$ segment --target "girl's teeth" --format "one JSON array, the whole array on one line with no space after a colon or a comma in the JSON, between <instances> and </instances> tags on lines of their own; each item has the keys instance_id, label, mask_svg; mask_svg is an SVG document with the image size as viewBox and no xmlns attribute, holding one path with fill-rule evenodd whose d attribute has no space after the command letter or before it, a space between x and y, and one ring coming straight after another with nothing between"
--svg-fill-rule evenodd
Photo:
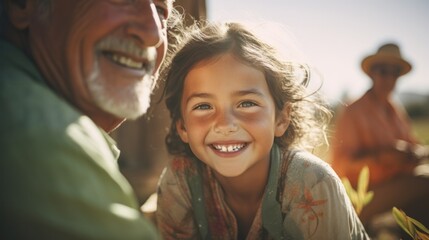
<instances>
[{"instance_id":1,"label":"girl's teeth","mask_svg":"<svg viewBox=\"0 0 429 240\"><path fill-rule=\"evenodd\" d=\"M243 148L246 145L242 144L235 144L233 145L213 145L215 149L219 150L221 152L236 152Z\"/></svg>"}]
</instances>

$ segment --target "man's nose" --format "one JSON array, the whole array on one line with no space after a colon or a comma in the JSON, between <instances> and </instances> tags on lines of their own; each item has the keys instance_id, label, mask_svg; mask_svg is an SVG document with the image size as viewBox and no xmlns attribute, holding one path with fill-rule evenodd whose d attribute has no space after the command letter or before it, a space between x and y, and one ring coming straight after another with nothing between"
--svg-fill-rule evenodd
<instances>
[{"instance_id":1,"label":"man's nose","mask_svg":"<svg viewBox=\"0 0 429 240\"><path fill-rule=\"evenodd\" d=\"M131 35L135 38L139 40L145 47L151 47L149 46L158 47L164 42L162 25L155 6L150 0L143 0L141 1L136 1L135 8L133 12L133 21L129 23L126 30L127 34Z\"/></svg>"},{"instance_id":2,"label":"man's nose","mask_svg":"<svg viewBox=\"0 0 429 240\"><path fill-rule=\"evenodd\" d=\"M238 128L234 114L231 110L224 110L219 112L217 115L216 120L214 127L215 132L223 135L227 135L235 132L239 129Z\"/></svg>"}]
</instances>

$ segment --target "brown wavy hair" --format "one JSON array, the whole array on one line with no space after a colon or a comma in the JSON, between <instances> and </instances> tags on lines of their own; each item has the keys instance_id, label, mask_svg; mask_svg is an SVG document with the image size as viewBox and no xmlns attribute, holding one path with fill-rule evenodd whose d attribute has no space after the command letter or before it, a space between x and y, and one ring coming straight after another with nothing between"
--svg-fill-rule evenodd
<instances>
[{"instance_id":1,"label":"brown wavy hair","mask_svg":"<svg viewBox=\"0 0 429 240\"><path fill-rule=\"evenodd\" d=\"M186 76L195 65L201 61L213 59L225 53L232 54L241 62L263 72L268 86L275 103L277 113L281 111L286 104L290 104L291 108L290 117L291 122L283 136L274 138L275 143L284 151L291 147L311 148L320 143L326 142L325 128L331 117L331 113L321 100L316 92L308 93L306 88L310 79L310 69L307 65L285 60L279 55L277 50L257 37L242 24L230 22L232 23L215 23L195 24L182 32L182 37L179 41L173 54L166 61L160 77L165 80L165 86L162 93L172 121L166 139L167 148L170 154L184 156L195 157L187 143L182 141L178 134L175 123L182 118L181 113L181 100Z\"/></svg>"}]
</instances>

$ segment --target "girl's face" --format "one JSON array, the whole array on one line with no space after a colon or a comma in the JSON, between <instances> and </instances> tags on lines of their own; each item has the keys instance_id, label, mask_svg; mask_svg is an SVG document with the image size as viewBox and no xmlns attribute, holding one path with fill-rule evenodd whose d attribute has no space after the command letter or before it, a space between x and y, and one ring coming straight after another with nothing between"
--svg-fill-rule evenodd
<instances>
[{"instance_id":1,"label":"girl's face","mask_svg":"<svg viewBox=\"0 0 429 240\"><path fill-rule=\"evenodd\" d=\"M235 59L231 54L225 54L215 60L200 63L193 67L185 78L183 94L181 104L183 120L176 122L178 132L182 140L187 143L198 158L224 177L232 177L239 176L253 167L265 165L269 162L270 151L275 137L281 136L286 130L289 122L287 111L282 111L277 118L275 105L264 76L263 72L248 66Z\"/></svg>"}]
</instances>

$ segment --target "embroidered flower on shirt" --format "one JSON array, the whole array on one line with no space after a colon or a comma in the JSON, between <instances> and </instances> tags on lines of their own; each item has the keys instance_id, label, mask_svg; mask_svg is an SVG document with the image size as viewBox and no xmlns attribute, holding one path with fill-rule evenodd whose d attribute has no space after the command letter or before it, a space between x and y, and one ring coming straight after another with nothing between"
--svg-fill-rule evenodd
<instances>
[{"instance_id":1,"label":"embroidered flower on shirt","mask_svg":"<svg viewBox=\"0 0 429 240\"><path fill-rule=\"evenodd\" d=\"M319 217L323 217L323 212L317 212L315 208L316 207L324 204L328 201L325 199L319 200L315 200L312 195L309 189L305 187L302 201L298 203L297 208L305 210L301 220L303 224L304 223L309 223L309 229L310 227L310 222L311 222L315 221L315 225L313 233L315 232L318 226L319 222Z\"/></svg>"}]
</instances>

